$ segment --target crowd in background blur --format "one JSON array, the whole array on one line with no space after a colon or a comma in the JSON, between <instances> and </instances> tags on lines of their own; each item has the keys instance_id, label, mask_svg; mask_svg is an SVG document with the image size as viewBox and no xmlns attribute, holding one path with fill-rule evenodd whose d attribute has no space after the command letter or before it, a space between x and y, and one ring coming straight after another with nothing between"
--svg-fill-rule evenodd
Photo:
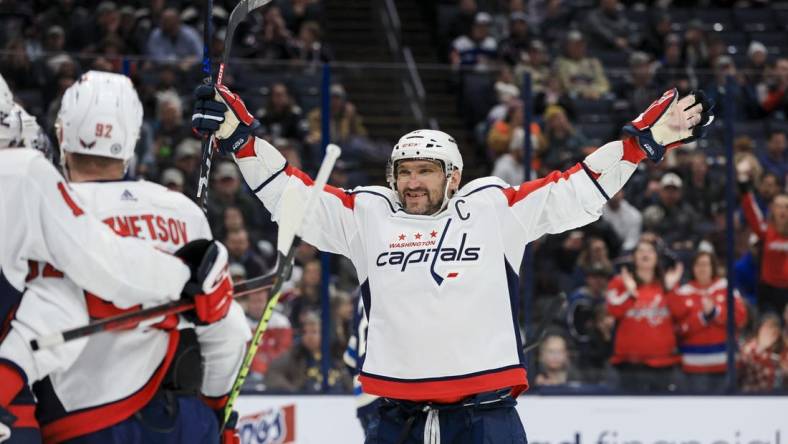
<instances>
[{"instance_id":1,"label":"crowd in background blur","mask_svg":"<svg viewBox=\"0 0 788 444\"><path fill-rule=\"evenodd\" d=\"M449 63L460 110L471 138L463 149L494 174L514 186L526 180L523 149L527 133L533 150L530 179L571 166L605 142L619 138L619 129L668 88L701 89L717 102L718 117L729 111L738 120L735 147L736 190L734 251L727 250L724 132L717 126L706 141L673 151L662 164L642 163L623 191L612 197L598 223L541 239L533 245L533 299L525 316L531 325L544 318L549 329L529 364L531 383L538 389L721 392L725 387L727 319L734 319L738 388L747 392L788 389L788 175L788 41L785 37L788 12L764 1L735 2L719 1L691 11L694 2L670 1L668 9L641 2L548 0L463 0L436 2L436 45L444 50L440 62ZM202 81L202 6L180 0L116 1L5 1L0 7L0 71L21 104L33 114L54 140L54 122L62 93L90 68L125 73L132 78L144 107L144 124L129 177L155 181L193 198L196 193L202 142L190 132L191 89ZM314 173L322 137L317 76L309 69L335 58L320 27L324 6L318 0L281 0L249 17L238 29L231 55L247 61L229 68L225 83L239 91L261 124L257 135L271 141L294 166ZM352 265L341 256L330 259L330 314L322 313L321 288L324 264L313 246L298 246L295 269L253 364L248 389L314 393L324 391L321 341L328 341L331 355L326 385L332 394L352 391L352 377L341 358L354 329L358 285ZM249 193L235 164L218 157L212 171L208 216L215 237L227 245L236 282L258 276L274 268L276 228L265 208ZM368 130L342 84L330 86L330 139L352 147L349 162L340 160L329 182L347 189L367 181L351 153L368 151ZM207 44L213 60L221 58L228 15L236 2L214 0L213 40ZM252 329L262 315L268 295L260 291L243 302ZM291 81L267 76L258 65L268 61L306 74ZM530 74L533 123L524 129L523 77ZM321 338L321 321L331 319L330 338ZM728 286L735 288L732 314L726 302ZM566 299L560 309L547 309L557 297ZM725 269L726 256L735 257L734 270Z\"/></svg>"}]
</instances>

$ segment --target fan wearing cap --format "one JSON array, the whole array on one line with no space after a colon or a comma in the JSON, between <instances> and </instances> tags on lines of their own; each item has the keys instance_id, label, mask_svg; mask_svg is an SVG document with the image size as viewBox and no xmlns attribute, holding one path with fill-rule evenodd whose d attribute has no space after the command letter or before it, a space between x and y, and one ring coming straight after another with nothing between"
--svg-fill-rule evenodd
<instances>
[{"instance_id":1,"label":"fan wearing cap","mask_svg":"<svg viewBox=\"0 0 788 444\"><path fill-rule=\"evenodd\" d=\"M450 59L452 66L456 68L463 67L470 67L487 65L496 60L497 54L497 42L490 34L490 27L492 22L492 18L490 14L485 12L478 12L475 16L472 26L468 35L461 35L454 40L451 45Z\"/></svg>"},{"instance_id":2,"label":"fan wearing cap","mask_svg":"<svg viewBox=\"0 0 788 444\"><path fill-rule=\"evenodd\" d=\"M643 158L660 161L667 149L699 137L703 126L711 120L710 107L699 94L681 98L671 89L625 128L627 137L606 144L569 169L512 187L494 176L475 179L461 187L464 162L456 140L442 131L423 129L404 134L393 147L386 170L387 187L369 186L347 190L325 186L314 212L306 216L300 237L321 250L346 256L356 267L368 326L367 351L359 377L364 392L382 397L380 423L368 435L373 442L458 442L526 443L525 433L515 408L516 398L528 385L518 325L519 271L525 245L546 234L562 232L597 221L608 198L622 188ZM306 197L314 181L288 163L275 147L252 134L256 123L239 96L224 87L198 86L192 125L197 132L214 133L218 149L233 155L248 186L278 220L285 188Z\"/></svg>"},{"instance_id":3,"label":"fan wearing cap","mask_svg":"<svg viewBox=\"0 0 788 444\"><path fill-rule=\"evenodd\" d=\"M666 172L660 180L657 201L643 210L643 230L656 232L672 249L690 251L694 249L699 238L698 225L700 219L697 213L688 202L682 199L683 182L678 174L671 172Z\"/></svg>"},{"instance_id":4,"label":"fan wearing cap","mask_svg":"<svg viewBox=\"0 0 788 444\"><path fill-rule=\"evenodd\" d=\"M220 435L216 413L230 389L250 335L241 307L232 300L232 282L227 271L227 249L213 240L205 214L189 198L152 182L123 180L142 125L142 106L130 79L120 74L89 71L64 93L56 124L63 166L76 196L117 234L138 238L189 263L205 280L195 282L201 290L192 297L196 308L181 317L172 316L151 321L143 328L134 328L121 333L94 335L80 342L81 352L39 360L30 381L40 381L33 390L41 402L36 409L45 442L122 442L126 434L144 436L143 441L163 439L161 434L183 440L167 442L195 442L207 434ZM141 308L139 299L132 293L109 299L102 293L89 293L46 263L33 264L19 313L37 309L56 310L67 301L76 301L83 318L101 319ZM50 321L46 318L29 317L27 326ZM176 184L184 179L173 175L177 170L166 171ZM194 261L195 257L206 257L210 260Z\"/></svg>"}]
</instances>

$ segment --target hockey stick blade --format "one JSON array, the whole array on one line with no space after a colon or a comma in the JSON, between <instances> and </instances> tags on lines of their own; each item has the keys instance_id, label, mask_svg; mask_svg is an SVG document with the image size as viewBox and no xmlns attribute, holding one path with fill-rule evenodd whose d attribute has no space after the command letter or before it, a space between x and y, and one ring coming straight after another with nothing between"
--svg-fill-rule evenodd
<instances>
[{"instance_id":1,"label":"hockey stick blade","mask_svg":"<svg viewBox=\"0 0 788 444\"><path fill-rule=\"evenodd\" d=\"M107 318L76 328L39 337L30 341L31 348L35 351L60 345L66 342L102 332L123 330L133 328L141 322L160 317L184 312L194 308L193 302L181 299L160 305ZM275 278L279 275L277 271L240 282L234 285L233 292L234 299L238 299L259 291L267 290L273 287Z\"/></svg>"},{"instance_id":2,"label":"hockey stick blade","mask_svg":"<svg viewBox=\"0 0 788 444\"><path fill-rule=\"evenodd\" d=\"M281 295L281 288L286 276L290 274L293 264L293 257L295 253L295 239L303 224L304 218L309 215L325 186L336 161L341 153L341 149L333 144L328 144L323 161L304 205L299 205L303 201L299 192L293 187L287 187L281 197L283 204L283 212L279 221L278 247L279 253L279 271L262 317L255 330L253 337L231 389L224 411L222 424L219 430L223 430L233 411L234 404L246 379L271 317Z\"/></svg>"}]
</instances>

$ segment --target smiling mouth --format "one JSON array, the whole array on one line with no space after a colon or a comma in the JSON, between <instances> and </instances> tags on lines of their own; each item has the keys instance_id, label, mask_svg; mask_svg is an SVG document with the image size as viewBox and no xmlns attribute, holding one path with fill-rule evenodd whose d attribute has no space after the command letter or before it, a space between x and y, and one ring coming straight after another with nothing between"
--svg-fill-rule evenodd
<instances>
[{"instance_id":1,"label":"smiling mouth","mask_svg":"<svg viewBox=\"0 0 788 444\"><path fill-rule=\"evenodd\" d=\"M407 191L409 192L405 192L405 197L408 199L416 199L424 197L428 197L426 192L413 192Z\"/></svg>"}]
</instances>

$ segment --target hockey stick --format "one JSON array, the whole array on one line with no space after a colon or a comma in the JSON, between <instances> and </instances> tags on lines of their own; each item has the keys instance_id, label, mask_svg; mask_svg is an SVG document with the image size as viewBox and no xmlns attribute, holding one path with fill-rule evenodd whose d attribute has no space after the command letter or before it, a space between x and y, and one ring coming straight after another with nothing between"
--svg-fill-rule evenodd
<instances>
[{"instance_id":1,"label":"hockey stick","mask_svg":"<svg viewBox=\"0 0 788 444\"><path fill-rule=\"evenodd\" d=\"M219 430L223 430L233 411L234 403L249 372L253 359L256 354L271 317L281 295L282 284L289 275L293 266L293 259L295 252L295 240L305 218L314 207L327 181L335 162L341 154L341 149L336 145L328 144L323 161L304 205L297 188L287 187L280 198L283 206L279 224L277 248L279 252L278 265L278 274L262 317L257 326L253 337L232 387L225 406L222 424Z\"/></svg>"},{"instance_id":2,"label":"hockey stick","mask_svg":"<svg viewBox=\"0 0 788 444\"><path fill-rule=\"evenodd\" d=\"M222 57L217 76L216 85L222 85L225 67L228 62L234 34L238 25L245 20L250 12L271 2L271 0L243 0L231 11L226 32ZM203 211L207 214L207 196L213 149L213 134L202 137L202 158L200 168L200 174L198 182L197 199ZM210 41L210 28L212 13L212 0L206 0L208 10L206 16L204 35L205 42L203 60L203 71L207 76L204 81L207 85L212 83L212 74L209 49Z\"/></svg>"},{"instance_id":3,"label":"hockey stick","mask_svg":"<svg viewBox=\"0 0 788 444\"><path fill-rule=\"evenodd\" d=\"M35 351L46 348L54 347L63 343L102 332L124 330L133 328L141 322L160 317L184 312L194 308L194 302L187 299L180 299L171 302L102 319L87 325L40 337L30 341L31 348ZM233 288L233 299L239 299L255 292L273 288L274 280L278 275L277 269L269 273L237 283Z\"/></svg>"}]
</instances>

